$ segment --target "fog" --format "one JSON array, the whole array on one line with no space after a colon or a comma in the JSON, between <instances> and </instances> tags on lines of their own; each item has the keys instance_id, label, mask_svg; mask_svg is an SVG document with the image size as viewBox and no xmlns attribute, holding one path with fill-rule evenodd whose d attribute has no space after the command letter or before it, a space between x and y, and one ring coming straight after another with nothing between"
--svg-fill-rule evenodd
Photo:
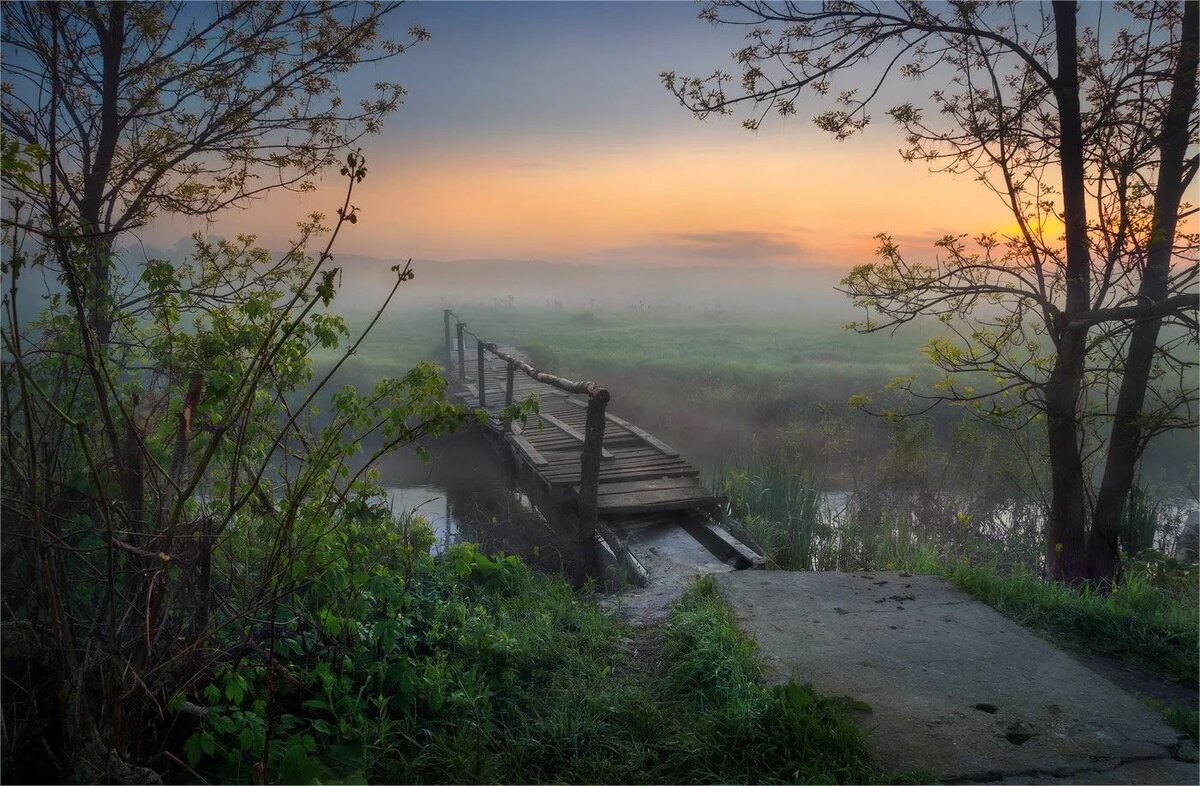
<instances>
[{"instance_id":1,"label":"fog","mask_svg":"<svg viewBox=\"0 0 1200 786\"><path fill-rule=\"evenodd\" d=\"M521 308L564 308L602 312L632 308L677 310L718 308L774 315L798 314L842 320L851 319L853 311L846 297L833 290L846 271L831 267L696 266L692 267L637 267L598 264L574 265L535 260L413 260L415 279L404 286L400 303L406 305L469 304L508 305ZM395 280L390 267L406 260L387 260L355 255L337 255L333 261L343 272L338 308L354 311L376 308L381 293Z\"/></svg>"}]
</instances>

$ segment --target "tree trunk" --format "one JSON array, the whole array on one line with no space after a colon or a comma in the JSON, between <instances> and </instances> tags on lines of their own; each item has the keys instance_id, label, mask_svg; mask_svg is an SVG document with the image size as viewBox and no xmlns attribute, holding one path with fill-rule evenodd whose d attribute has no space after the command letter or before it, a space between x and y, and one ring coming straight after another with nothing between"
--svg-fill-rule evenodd
<instances>
[{"instance_id":1,"label":"tree trunk","mask_svg":"<svg viewBox=\"0 0 1200 786\"><path fill-rule=\"evenodd\" d=\"M1124 369L1106 457L1105 468L1088 543L1087 576L1094 582L1111 583L1119 566L1118 535L1123 510L1132 485L1137 462L1145 444L1145 429L1140 417L1150 379L1162 317L1137 319L1131 330ZM1200 46L1200 10L1195 2L1184 4L1181 44L1173 78L1169 104L1159 142L1160 165L1150 243L1147 250L1146 266L1138 293L1139 304L1150 307L1166 298L1169 290L1168 280L1180 204L1184 191L1184 161L1187 153L1189 121L1197 100L1197 63Z\"/></svg>"},{"instance_id":2,"label":"tree trunk","mask_svg":"<svg viewBox=\"0 0 1200 786\"><path fill-rule=\"evenodd\" d=\"M1078 406L1086 356L1087 327L1072 324L1090 309L1090 254L1088 246L1076 30L1076 2L1053 3L1058 73L1052 86L1058 107L1060 126L1059 149L1066 242L1066 303L1057 327L1055 364L1047 384L1045 397L1052 482L1052 498L1047 529L1047 561L1052 577L1071 584L1082 578L1086 567L1086 495L1079 445Z\"/></svg>"},{"instance_id":3,"label":"tree trunk","mask_svg":"<svg viewBox=\"0 0 1200 786\"><path fill-rule=\"evenodd\" d=\"M102 62L102 74L99 133L96 141L95 156L90 169L85 171L83 190L79 205L85 262L82 278L87 286L86 295L89 325L95 333L98 344L103 347L109 343L112 327L111 304L111 276L113 240L102 212L106 189L109 184L120 133L119 105L120 97L121 65L125 41L126 3L115 2L107 7L107 24L98 9L92 9L92 22L96 27Z\"/></svg>"},{"instance_id":4,"label":"tree trunk","mask_svg":"<svg viewBox=\"0 0 1200 786\"><path fill-rule=\"evenodd\" d=\"M1082 375L1085 336L1072 328L1060 341L1056 363L1046 389L1046 405L1049 458L1051 473L1051 503L1047 525L1047 563L1050 575L1060 582L1074 584L1086 577L1086 498L1083 469L1078 438L1077 406Z\"/></svg>"}]
</instances>

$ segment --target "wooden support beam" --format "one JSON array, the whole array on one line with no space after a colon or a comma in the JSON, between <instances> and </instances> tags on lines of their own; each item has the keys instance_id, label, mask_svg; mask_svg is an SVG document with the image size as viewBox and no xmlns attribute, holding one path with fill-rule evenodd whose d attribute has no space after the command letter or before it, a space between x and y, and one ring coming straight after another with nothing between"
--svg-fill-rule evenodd
<instances>
[{"instance_id":1,"label":"wooden support beam","mask_svg":"<svg viewBox=\"0 0 1200 786\"><path fill-rule=\"evenodd\" d=\"M539 416L544 420L559 429L566 434L581 443L586 441L585 436L576 429L559 419L547 413L540 413ZM606 460L613 459L612 453L601 446L601 457Z\"/></svg>"},{"instance_id":2,"label":"wooden support beam","mask_svg":"<svg viewBox=\"0 0 1200 786\"><path fill-rule=\"evenodd\" d=\"M589 540L594 536L597 519L597 501L605 424L605 411L608 400L607 391L603 391L604 395L594 395L589 399L581 463L579 509L581 524Z\"/></svg>"}]
</instances>

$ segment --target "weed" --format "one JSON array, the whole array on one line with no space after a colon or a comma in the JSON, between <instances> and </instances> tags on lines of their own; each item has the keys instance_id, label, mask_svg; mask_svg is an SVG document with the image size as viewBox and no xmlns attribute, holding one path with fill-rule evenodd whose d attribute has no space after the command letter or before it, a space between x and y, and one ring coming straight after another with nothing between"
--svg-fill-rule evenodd
<instances>
[{"instance_id":1,"label":"weed","mask_svg":"<svg viewBox=\"0 0 1200 786\"><path fill-rule=\"evenodd\" d=\"M1189 708L1178 706L1171 706L1163 710L1163 717L1172 728L1194 741L1200 740L1200 713L1194 708Z\"/></svg>"},{"instance_id":2,"label":"weed","mask_svg":"<svg viewBox=\"0 0 1200 786\"><path fill-rule=\"evenodd\" d=\"M813 568L813 544L822 531L822 511L824 499L812 475L794 464L784 455L769 456L757 450L735 467L718 472L716 485L729 499L729 513L742 522L756 541L766 550L766 555L776 567L804 570Z\"/></svg>"},{"instance_id":3,"label":"weed","mask_svg":"<svg viewBox=\"0 0 1200 786\"><path fill-rule=\"evenodd\" d=\"M271 737L266 779L300 783L353 779L390 782L698 782L875 782L881 778L872 768L860 732L841 702L817 696L808 685L764 686L753 643L738 631L710 581L699 583L683 596L664 631L661 673L636 660L620 661L625 630L593 600L574 591L564 580L536 573L515 557L490 557L469 544L457 544L437 558L406 547L394 568L382 562L365 574L331 574L315 593L323 628L314 635L291 631L278 642L275 662L282 669L273 684L262 665L229 665L187 698L203 709L204 718L182 745L181 756L206 777L238 783L254 779L256 755ZM418 522L408 522L403 530L417 545L429 543Z\"/></svg>"}]
</instances>

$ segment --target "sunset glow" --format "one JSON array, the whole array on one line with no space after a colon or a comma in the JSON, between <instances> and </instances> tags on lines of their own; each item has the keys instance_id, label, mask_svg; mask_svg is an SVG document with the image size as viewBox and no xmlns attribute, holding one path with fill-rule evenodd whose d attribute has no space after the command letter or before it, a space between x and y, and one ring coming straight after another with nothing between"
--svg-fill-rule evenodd
<instances>
[{"instance_id":1,"label":"sunset glow","mask_svg":"<svg viewBox=\"0 0 1200 786\"><path fill-rule=\"evenodd\" d=\"M860 137L836 143L802 117L751 134L734 117L697 121L658 83L661 70L726 62L739 37L697 21L690 3L552 5L419 4L399 10L395 24L422 23L434 37L390 66L411 92L398 113L362 146L371 170L354 198L361 221L339 241L340 251L389 258L506 258L644 265L849 265L870 258L878 232L887 232L910 248L929 248L933 239L952 232L994 231L1012 218L995 196L969 179L929 174L923 165L902 162L898 132L882 116ZM330 179L313 193L302 196L277 193L248 210L220 216L221 233L250 232L273 249L284 246L297 220L315 209L330 216L342 197ZM145 243L163 247L194 231L211 231L203 220L164 219L142 233Z\"/></svg>"}]
</instances>

